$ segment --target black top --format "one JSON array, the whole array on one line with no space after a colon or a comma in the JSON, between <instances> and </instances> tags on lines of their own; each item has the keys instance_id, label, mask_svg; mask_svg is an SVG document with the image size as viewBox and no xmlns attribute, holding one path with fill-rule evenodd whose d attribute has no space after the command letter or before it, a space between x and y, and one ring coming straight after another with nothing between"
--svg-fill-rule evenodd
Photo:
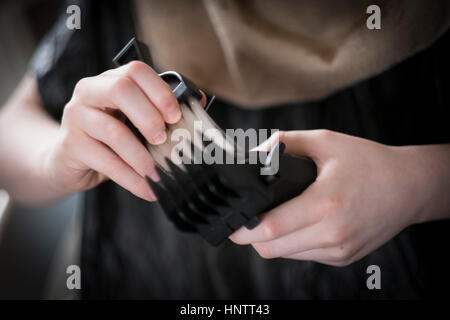
<instances>
[{"instance_id":1,"label":"black top","mask_svg":"<svg viewBox=\"0 0 450 320\"><path fill-rule=\"evenodd\" d=\"M251 247L234 245L230 241L217 248L210 246L198 236L179 232L169 222L156 204L140 200L109 180L86 193L84 216L82 250L82 291L85 298L412 298L443 295L450 284L446 263L443 259L448 255L450 224L448 220L409 227L392 240L363 259L347 267L337 268L314 263L281 259L267 260L260 258ZM448 32L431 47L378 76L341 91L320 101L290 104L262 110L247 110L219 100L210 113L222 128L256 128L303 129L326 128L392 145L426 144L450 142L449 109L449 36ZM52 30L42 42L33 59L31 67L37 78L39 90L45 108L55 119L60 120L65 103L69 101L75 84L81 78L94 75L113 67L111 59L135 33L130 4L126 1L79 1L82 14L82 30L68 30L65 25L67 15L64 10ZM372 264L380 265L382 275L382 290L368 290L366 286L366 267Z\"/></svg>"}]
</instances>

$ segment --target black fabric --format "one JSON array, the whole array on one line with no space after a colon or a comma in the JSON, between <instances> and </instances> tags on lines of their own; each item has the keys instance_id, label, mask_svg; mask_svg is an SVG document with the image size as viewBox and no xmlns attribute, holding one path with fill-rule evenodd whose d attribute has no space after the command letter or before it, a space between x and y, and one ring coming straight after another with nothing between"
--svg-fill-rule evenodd
<instances>
[{"instance_id":1,"label":"black fabric","mask_svg":"<svg viewBox=\"0 0 450 320\"><path fill-rule=\"evenodd\" d=\"M339 298L412 298L448 296L450 281L446 275L450 225L448 220L409 227L392 240L360 261L347 267L337 268L314 263L281 259L267 260L261 258L250 248L227 243L217 248L211 247L197 236L179 232L169 223L157 204L148 203L135 197L112 182L106 182L86 193L82 248L83 298L272 298L276 299ZM222 128L259 128L300 129L326 128L393 145L426 144L450 142L449 111L449 36L448 32L431 47L380 75L317 102L290 104L263 110L247 110L218 100L211 111L212 116ZM82 77L97 74L112 67L111 59L134 33L131 9L128 1L79 1L83 14L81 31L70 31L65 28L65 12L38 49L31 66L37 76L40 94L46 110L59 120L64 106L70 98L75 83ZM380 265L382 272L382 290L368 290L366 286L366 267L372 264Z\"/></svg>"}]
</instances>

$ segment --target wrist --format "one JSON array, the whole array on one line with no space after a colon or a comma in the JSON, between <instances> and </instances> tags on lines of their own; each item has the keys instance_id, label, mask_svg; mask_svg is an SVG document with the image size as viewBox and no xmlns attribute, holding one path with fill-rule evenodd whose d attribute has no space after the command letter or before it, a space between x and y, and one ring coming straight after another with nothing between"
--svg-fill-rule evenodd
<instances>
[{"instance_id":1,"label":"wrist","mask_svg":"<svg viewBox=\"0 0 450 320\"><path fill-rule=\"evenodd\" d=\"M62 185L57 178L56 169L58 165L55 160L54 151L54 146L50 143L43 146L38 150L36 150L36 157L37 161L35 163L36 167L34 169L38 176L37 179L41 182L40 184L43 189L40 193L41 193L43 197L43 201L48 201L56 199L61 197L72 192L68 188Z\"/></svg>"},{"instance_id":2,"label":"wrist","mask_svg":"<svg viewBox=\"0 0 450 320\"><path fill-rule=\"evenodd\" d=\"M421 223L450 217L450 203L448 195L448 190L450 190L450 145L426 145L422 146L414 146L400 147L406 171L408 183L405 187L411 192L405 201L414 202L411 218L411 224Z\"/></svg>"}]
</instances>

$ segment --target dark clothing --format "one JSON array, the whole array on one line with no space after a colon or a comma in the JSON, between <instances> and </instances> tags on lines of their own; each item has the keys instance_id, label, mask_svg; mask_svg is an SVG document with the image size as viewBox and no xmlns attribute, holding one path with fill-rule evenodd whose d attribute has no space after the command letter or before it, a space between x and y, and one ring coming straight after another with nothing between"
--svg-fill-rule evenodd
<instances>
[{"instance_id":1,"label":"dark clothing","mask_svg":"<svg viewBox=\"0 0 450 320\"><path fill-rule=\"evenodd\" d=\"M139 199L109 180L94 189L86 192L82 249L83 298L273 298L277 299L318 298L415 298L445 295L445 290L450 287L445 258L448 254L450 221L441 221L409 227L392 240L363 259L347 267L337 268L314 263L281 259L267 260L260 258L252 248L226 243L217 248L210 246L198 236L179 232L172 225L157 205ZM211 115L222 128L278 128L283 130L325 128L393 145L428 144L450 142L450 117L449 34L448 32L431 47L382 74L319 101L278 106L262 110L247 110L220 100L212 107ZM37 77L40 95L47 111L56 119L60 120L65 103L69 101L75 84L81 78L94 75L113 67L111 59L134 34L132 12L128 1L81 1L82 30L68 30L65 25L65 10L54 28L43 41L32 62L32 68ZM382 290L368 290L366 286L366 268L373 263L381 267Z\"/></svg>"}]
</instances>

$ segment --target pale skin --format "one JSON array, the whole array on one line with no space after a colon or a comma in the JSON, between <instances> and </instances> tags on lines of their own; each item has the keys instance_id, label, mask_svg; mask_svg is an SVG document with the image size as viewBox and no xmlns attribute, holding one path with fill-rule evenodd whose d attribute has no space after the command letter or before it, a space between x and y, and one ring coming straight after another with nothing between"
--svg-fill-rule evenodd
<instances>
[{"instance_id":1,"label":"pale skin","mask_svg":"<svg viewBox=\"0 0 450 320\"><path fill-rule=\"evenodd\" d=\"M261 223L252 231L242 227L229 238L234 242L242 245L251 244L263 258L275 258L280 257L299 260L311 260L334 266L345 266L365 256L388 241L407 226L428 221L449 218L450 214L450 145L435 145L394 147L326 130L280 132L271 138L260 148L267 149L277 141L285 142L287 153L312 158L318 167L318 176L315 182L301 195L262 215Z\"/></svg>"},{"instance_id":2,"label":"pale skin","mask_svg":"<svg viewBox=\"0 0 450 320\"><path fill-rule=\"evenodd\" d=\"M449 218L450 214L450 145L438 145L393 147L354 137L325 130L282 132L272 137L262 148L269 149L277 139L286 144L288 153L312 158L318 166L318 178L303 194L262 215L262 222L254 230L240 229L229 238L237 244L252 245L263 258L281 257L300 260L310 260L337 266L347 265L363 257L389 240L407 226L428 221ZM141 62L133 62L120 68L108 71L97 76L83 79L77 84L72 97L65 107L60 125L55 122L45 113L40 101L35 80L32 76L26 76L15 92L0 112L0 186L8 190L17 201L35 205L49 202L76 191L91 189L107 179L111 179L135 195L148 201L155 201L155 197L145 181L145 176L158 180L151 155L122 121L124 114L151 144L159 144L165 141L165 123L176 123L181 116L178 104L170 89L151 68Z\"/></svg>"}]
</instances>

